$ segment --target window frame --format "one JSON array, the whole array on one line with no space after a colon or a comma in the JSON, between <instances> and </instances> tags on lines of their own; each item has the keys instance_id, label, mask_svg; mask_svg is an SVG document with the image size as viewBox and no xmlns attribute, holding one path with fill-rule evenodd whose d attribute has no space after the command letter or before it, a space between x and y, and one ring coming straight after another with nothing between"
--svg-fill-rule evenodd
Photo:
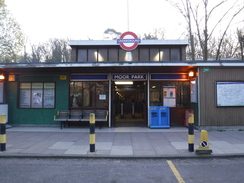
<instances>
[{"instance_id":1,"label":"window frame","mask_svg":"<svg viewBox=\"0 0 244 183\"><path fill-rule=\"evenodd\" d=\"M98 81L92 80L88 81L80 80L82 81L70 81L69 86L69 107L70 109L83 108L92 109L96 108L103 109L107 109L109 104L109 83L108 81L102 81L104 80ZM76 100L80 97L78 95L75 100L77 102L74 106L73 101L74 97L73 99L74 94L72 93L73 89L71 89L72 82L75 88L76 87L79 85L80 85L81 95L81 100ZM94 85L94 89L90 90L92 93L89 92L89 98L92 98L91 102L89 99L89 105L84 105L85 94L84 93L86 89L86 87L92 85L90 84ZM106 82L106 87L104 84L103 86L105 90L105 94L104 92L100 94L99 91L99 89L100 87L96 85L100 83L104 83ZM107 105L102 107L97 105L100 103L103 103L99 100L104 100ZM80 107L78 104L81 104ZM79 84L78 85L78 82L81 83ZM77 83L77 84L75 84L73 83ZM105 98L105 99L103 98L104 96ZM77 104L77 107L76 105Z\"/></svg>"},{"instance_id":2,"label":"window frame","mask_svg":"<svg viewBox=\"0 0 244 183\"><path fill-rule=\"evenodd\" d=\"M23 82L19 82L18 91L18 97L17 108L20 109L55 109L56 107L56 82L36 81L30 81L32 82L26 81L21 81ZM47 104L45 98L48 97L51 102L51 107L47 107ZM36 105L36 108L33 102L34 95L34 93L36 97L36 102L39 102L40 104L39 105L41 106ZM23 100L23 98L27 99L26 103L27 107L23 107L25 103L20 100ZM53 84L51 85L48 88L48 84ZM35 90L37 92L39 93L35 93ZM40 98L41 98L41 102L40 103ZM48 91L49 95L47 93ZM32 86L37 86L35 87ZM49 91L46 90L51 90ZM40 94L41 92L41 96Z\"/></svg>"}]
</instances>

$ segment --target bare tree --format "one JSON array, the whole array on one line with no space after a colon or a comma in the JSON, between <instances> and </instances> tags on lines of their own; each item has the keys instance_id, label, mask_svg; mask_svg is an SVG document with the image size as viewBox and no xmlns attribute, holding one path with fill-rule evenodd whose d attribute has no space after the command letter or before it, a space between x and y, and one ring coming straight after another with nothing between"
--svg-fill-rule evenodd
<instances>
[{"instance_id":1,"label":"bare tree","mask_svg":"<svg viewBox=\"0 0 244 183\"><path fill-rule=\"evenodd\" d=\"M18 54L22 48L23 46L23 34L22 34L20 26L12 16L8 10L7 9L4 0L0 0L0 62L12 62L12 60L16 60L18 56Z\"/></svg>"},{"instance_id":2,"label":"bare tree","mask_svg":"<svg viewBox=\"0 0 244 183\"><path fill-rule=\"evenodd\" d=\"M68 40L60 39L50 39L48 42L36 45L31 45L31 49L30 53L26 53L26 54L23 59L18 62L29 62L33 63L42 62L70 62L71 54L70 52L71 50L68 44Z\"/></svg>"},{"instance_id":3,"label":"bare tree","mask_svg":"<svg viewBox=\"0 0 244 183\"><path fill-rule=\"evenodd\" d=\"M104 33L104 37L105 39L114 40L118 39L119 37L122 33L121 32L117 32L115 29L109 28L105 30Z\"/></svg>"},{"instance_id":4,"label":"bare tree","mask_svg":"<svg viewBox=\"0 0 244 183\"><path fill-rule=\"evenodd\" d=\"M237 30L238 41L240 45L240 50L241 60L244 60L244 30L238 29Z\"/></svg>"},{"instance_id":5,"label":"bare tree","mask_svg":"<svg viewBox=\"0 0 244 183\"><path fill-rule=\"evenodd\" d=\"M44 51L45 53L46 58L45 59L46 62L68 62L70 59L70 49L68 44L68 40L58 39L52 39L47 43L46 43Z\"/></svg>"},{"instance_id":6,"label":"bare tree","mask_svg":"<svg viewBox=\"0 0 244 183\"><path fill-rule=\"evenodd\" d=\"M144 40L162 40L164 39L165 31L163 28L157 28L155 29L154 29L152 33L144 33L143 37L141 38Z\"/></svg>"},{"instance_id":7,"label":"bare tree","mask_svg":"<svg viewBox=\"0 0 244 183\"><path fill-rule=\"evenodd\" d=\"M194 44L195 46L194 40L195 42L194 35L196 36L202 52L203 60L208 60L209 56L209 49L211 49L209 42L213 37L219 25L223 23L223 21L227 22L226 27L222 29L223 33L222 32L219 41L218 39L216 55L215 59L218 60L220 56L221 47L223 43L225 37L234 19L242 12L244 8L244 4L239 0L235 0L232 4L231 0L227 0L213 1L213 5L209 6L209 1L207 0L196 1L190 0L166 0L171 4L177 8L184 17L187 23L188 28L192 54L192 59L194 60L196 54ZM227 5L227 2L231 4L230 6L224 10L220 9ZM221 16L217 16L213 14L218 12L222 12ZM210 20L215 23L210 27Z\"/></svg>"}]
</instances>

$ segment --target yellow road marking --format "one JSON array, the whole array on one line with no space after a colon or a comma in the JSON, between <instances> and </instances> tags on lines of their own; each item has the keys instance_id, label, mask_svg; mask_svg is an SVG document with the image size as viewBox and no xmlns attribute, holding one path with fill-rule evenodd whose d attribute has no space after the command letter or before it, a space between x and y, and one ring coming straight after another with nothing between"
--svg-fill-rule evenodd
<instances>
[{"instance_id":1,"label":"yellow road marking","mask_svg":"<svg viewBox=\"0 0 244 183\"><path fill-rule=\"evenodd\" d=\"M185 182L177 170L172 162L173 161L167 160L167 162L169 166L174 174L179 183L185 183Z\"/></svg>"}]
</instances>

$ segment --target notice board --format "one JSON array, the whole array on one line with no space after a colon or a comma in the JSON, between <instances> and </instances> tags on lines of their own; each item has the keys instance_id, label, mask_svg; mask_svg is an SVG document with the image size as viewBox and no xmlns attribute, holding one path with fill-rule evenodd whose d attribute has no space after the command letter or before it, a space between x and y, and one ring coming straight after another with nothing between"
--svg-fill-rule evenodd
<instances>
[{"instance_id":1,"label":"notice board","mask_svg":"<svg viewBox=\"0 0 244 183\"><path fill-rule=\"evenodd\" d=\"M221 107L222 106L244 106L244 81L240 82L216 82L217 100L217 106Z\"/></svg>"}]
</instances>

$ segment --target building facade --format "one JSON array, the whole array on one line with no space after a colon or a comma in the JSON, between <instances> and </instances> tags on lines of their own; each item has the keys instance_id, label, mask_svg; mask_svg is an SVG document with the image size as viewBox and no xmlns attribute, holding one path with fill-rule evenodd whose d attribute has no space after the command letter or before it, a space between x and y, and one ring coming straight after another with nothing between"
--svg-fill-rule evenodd
<instances>
[{"instance_id":1,"label":"building facade","mask_svg":"<svg viewBox=\"0 0 244 183\"><path fill-rule=\"evenodd\" d=\"M72 62L64 63L54 63L0 64L0 74L5 77L0 80L0 103L8 108L8 123L12 125L32 125L45 126L60 125L52 119L58 110L109 110L109 117L106 125L110 127L131 126L150 127L152 122L152 107L161 106L168 107L170 112L166 114L169 121L169 126L187 126L187 115L188 110L194 110L194 125L201 128L210 127L242 127L244 123L242 120L244 116L243 110L244 103L242 93L244 89L244 77L243 72L244 64L240 62L229 61L223 62L186 61L186 48L189 43L185 40L143 40L133 51L124 51L115 40L109 41L69 41L72 49Z\"/></svg>"}]
</instances>

